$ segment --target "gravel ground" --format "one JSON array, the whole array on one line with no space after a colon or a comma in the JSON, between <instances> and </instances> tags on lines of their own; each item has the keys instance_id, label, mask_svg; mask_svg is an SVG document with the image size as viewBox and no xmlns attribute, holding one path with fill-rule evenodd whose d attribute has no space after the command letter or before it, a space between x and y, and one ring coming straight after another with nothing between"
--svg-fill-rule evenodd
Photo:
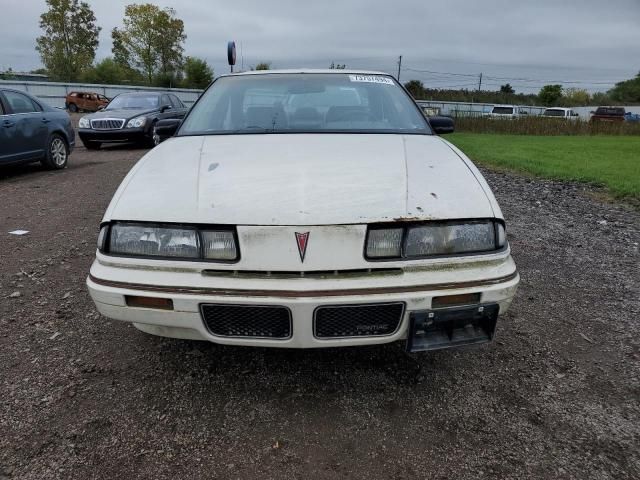
<instances>
[{"instance_id":1,"label":"gravel ground","mask_svg":"<svg viewBox=\"0 0 640 480\"><path fill-rule=\"evenodd\" d=\"M42 171L38 165L0 170L0 479L266 478L603 479L640 478L640 285L639 270L640 212L622 205L605 203L584 186L530 179L510 174L485 172L506 215L513 252L523 280L511 311L500 320L498 340L489 346L409 356L399 343L375 348L305 351L235 348L148 336L125 324L99 317L83 284L93 257L98 223L117 185L144 150L118 147L89 153L80 146L63 172ZM31 231L21 238L6 233L17 228Z\"/></svg>"}]
</instances>

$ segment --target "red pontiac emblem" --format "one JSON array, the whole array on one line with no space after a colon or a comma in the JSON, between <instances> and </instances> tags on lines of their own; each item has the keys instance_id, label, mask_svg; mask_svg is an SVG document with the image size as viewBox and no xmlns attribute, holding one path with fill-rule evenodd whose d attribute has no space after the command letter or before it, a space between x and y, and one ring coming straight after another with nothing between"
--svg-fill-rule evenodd
<instances>
[{"instance_id":1,"label":"red pontiac emblem","mask_svg":"<svg viewBox=\"0 0 640 480\"><path fill-rule=\"evenodd\" d=\"M299 233L300 232L295 232L296 239L301 262L304 262L305 257L308 243L309 232Z\"/></svg>"}]
</instances>

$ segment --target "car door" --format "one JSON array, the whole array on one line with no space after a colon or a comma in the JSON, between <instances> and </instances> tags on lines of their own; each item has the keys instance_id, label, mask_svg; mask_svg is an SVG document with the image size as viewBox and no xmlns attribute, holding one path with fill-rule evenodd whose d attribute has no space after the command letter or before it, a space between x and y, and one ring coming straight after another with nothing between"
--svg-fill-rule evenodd
<instances>
[{"instance_id":1,"label":"car door","mask_svg":"<svg viewBox=\"0 0 640 480\"><path fill-rule=\"evenodd\" d=\"M3 156L3 162L8 163L40 159L44 154L48 137L48 125L50 121L39 105L26 95L14 91L4 90L2 96L6 114L3 117L2 128L8 136L8 141Z\"/></svg>"},{"instance_id":2,"label":"car door","mask_svg":"<svg viewBox=\"0 0 640 480\"><path fill-rule=\"evenodd\" d=\"M17 151L17 148L15 144L15 122L12 121L8 113L8 108L5 108L5 104L1 90L0 93L0 163L10 163Z\"/></svg>"}]
</instances>

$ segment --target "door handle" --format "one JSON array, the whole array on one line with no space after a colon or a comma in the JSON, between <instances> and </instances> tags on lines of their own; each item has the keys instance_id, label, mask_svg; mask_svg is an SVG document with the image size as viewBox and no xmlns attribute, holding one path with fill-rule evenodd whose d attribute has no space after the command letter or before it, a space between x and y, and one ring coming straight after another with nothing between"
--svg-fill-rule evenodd
<instances>
[{"instance_id":1,"label":"door handle","mask_svg":"<svg viewBox=\"0 0 640 480\"><path fill-rule=\"evenodd\" d=\"M8 128L12 127L16 124L14 122L6 121L3 122L3 127Z\"/></svg>"},{"instance_id":2,"label":"door handle","mask_svg":"<svg viewBox=\"0 0 640 480\"><path fill-rule=\"evenodd\" d=\"M46 118L42 118L42 122L45 123L45 124L50 122L50 120Z\"/></svg>"}]
</instances>

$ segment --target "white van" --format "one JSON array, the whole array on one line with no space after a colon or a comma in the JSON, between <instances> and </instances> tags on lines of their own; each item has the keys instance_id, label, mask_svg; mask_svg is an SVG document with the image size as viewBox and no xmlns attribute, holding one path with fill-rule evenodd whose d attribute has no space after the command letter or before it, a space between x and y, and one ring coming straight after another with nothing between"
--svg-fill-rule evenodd
<instances>
[{"instance_id":1,"label":"white van","mask_svg":"<svg viewBox=\"0 0 640 480\"><path fill-rule=\"evenodd\" d=\"M570 108L556 107L548 108L543 112L541 116L545 117L562 118L568 120L574 120L578 119L579 115L578 113L574 111Z\"/></svg>"},{"instance_id":2,"label":"white van","mask_svg":"<svg viewBox=\"0 0 640 480\"><path fill-rule=\"evenodd\" d=\"M528 112L522 108L514 105L494 105L490 113L486 114L490 118L515 119L523 115L528 115Z\"/></svg>"}]
</instances>

